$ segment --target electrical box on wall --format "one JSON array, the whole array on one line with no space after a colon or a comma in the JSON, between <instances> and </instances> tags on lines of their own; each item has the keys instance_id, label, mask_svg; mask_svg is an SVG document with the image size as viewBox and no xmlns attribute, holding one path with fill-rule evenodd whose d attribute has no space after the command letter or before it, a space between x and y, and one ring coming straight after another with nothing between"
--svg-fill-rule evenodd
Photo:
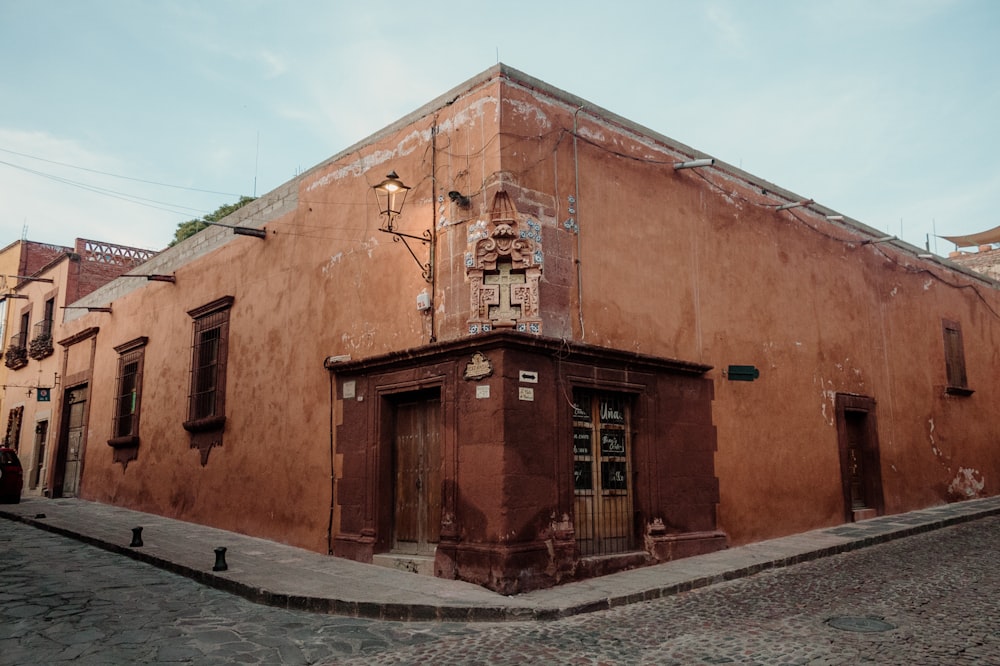
<instances>
[{"instance_id":1,"label":"electrical box on wall","mask_svg":"<svg viewBox=\"0 0 1000 666\"><path fill-rule=\"evenodd\" d=\"M425 311L431 309L431 302L429 293L424 291L417 295L416 303L417 303L417 311Z\"/></svg>"}]
</instances>

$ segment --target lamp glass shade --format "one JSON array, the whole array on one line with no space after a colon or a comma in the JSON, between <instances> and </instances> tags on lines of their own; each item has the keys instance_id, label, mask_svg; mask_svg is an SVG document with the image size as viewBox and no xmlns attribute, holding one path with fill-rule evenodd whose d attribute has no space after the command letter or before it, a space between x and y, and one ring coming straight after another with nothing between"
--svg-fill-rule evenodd
<instances>
[{"instance_id":1,"label":"lamp glass shade","mask_svg":"<svg viewBox=\"0 0 1000 666\"><path fill-rule=\"evenodd\" d=\"M387 175L386 179L373 187L379 207L380 215L387 216L389 223L400 214L403 205L407 194L411 188L405 185L393 170Z\"/></svg>"}]
</instances>

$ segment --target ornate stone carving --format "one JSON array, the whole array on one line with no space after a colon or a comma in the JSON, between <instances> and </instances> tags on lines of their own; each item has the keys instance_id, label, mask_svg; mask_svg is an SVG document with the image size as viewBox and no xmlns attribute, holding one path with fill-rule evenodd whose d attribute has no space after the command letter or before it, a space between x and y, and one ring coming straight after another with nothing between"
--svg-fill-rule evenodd
<instances>
[{"instance_id":1,"label":"ornate stone carving","mask_svg":"<svg viewBox=\"0 0 1000 666\"><path fill-rule=\"evenodd\" d=\"M494 370L493 365L489 358L480 352L475 352L466 367L463 377L467 380L479 380L492 375Z\"/></svg>"},{"instance_id":2,"label":"ornate stone carving","mask_svg":"<svg viewBox=\"0 0 1000 666\"><path fill-rule=\"evenodd\" d=\"M523 332L542 333L539 305L539 282L543 255L541 249L541 225L529 218L520 224L518 214L508 194L502 190L494 196L488 221L480 220L470 225L468 236L470 250L466 256L466 276L470 283L471 311L469 334L489 331L495 328L514 328Z\"/></svg>"}]
</instances>

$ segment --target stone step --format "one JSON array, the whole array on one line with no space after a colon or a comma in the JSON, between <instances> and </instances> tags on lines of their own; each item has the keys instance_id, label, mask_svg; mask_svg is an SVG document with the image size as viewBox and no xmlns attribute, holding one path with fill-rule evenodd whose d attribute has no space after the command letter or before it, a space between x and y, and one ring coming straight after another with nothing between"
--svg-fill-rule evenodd
<instances>
[{"instance_id":1,"label":"stone step","mask_svg":"<svg viewBox=\"0 0 1000 666\"><path fill-rule=\"evenodd\" d=\"M434 576L434 559L433 555L423 555L396 553L384 553L373 555L372 563L376 565L407 572L430 576Z\"/></svg>"}]
</instances>

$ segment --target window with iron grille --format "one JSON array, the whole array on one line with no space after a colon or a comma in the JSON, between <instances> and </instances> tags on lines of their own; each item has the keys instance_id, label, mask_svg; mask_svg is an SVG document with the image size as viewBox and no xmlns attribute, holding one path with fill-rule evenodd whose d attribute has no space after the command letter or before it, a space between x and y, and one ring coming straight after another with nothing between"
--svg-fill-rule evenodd
<instances>
[{"instance_id":1,"label":"window with iron grille","mask_svg":"<svg viewBox=\"0 0 1000 666\"><path fill-rule=\"evenodd\" d=\"M137 445L139 441L139 420L142 392L142 380L145 348L149 338L141 337L118 346L114 349L119 353L114 412L113 436L109 443L115 446Z\"/></svg>"},{"instance_id":2,"label":"window with iron grille","mask_svg":"<svg viewBox=\"0 0 1000 666\"><path fill-rule=\"evenodd\" d=\"M194 319L188 421L185 427L212 426L220 425L224 422L225 408L226 368L228 345L229 314L234 297L225 297L189 312Z\"/></svg>"}]
</instances>

